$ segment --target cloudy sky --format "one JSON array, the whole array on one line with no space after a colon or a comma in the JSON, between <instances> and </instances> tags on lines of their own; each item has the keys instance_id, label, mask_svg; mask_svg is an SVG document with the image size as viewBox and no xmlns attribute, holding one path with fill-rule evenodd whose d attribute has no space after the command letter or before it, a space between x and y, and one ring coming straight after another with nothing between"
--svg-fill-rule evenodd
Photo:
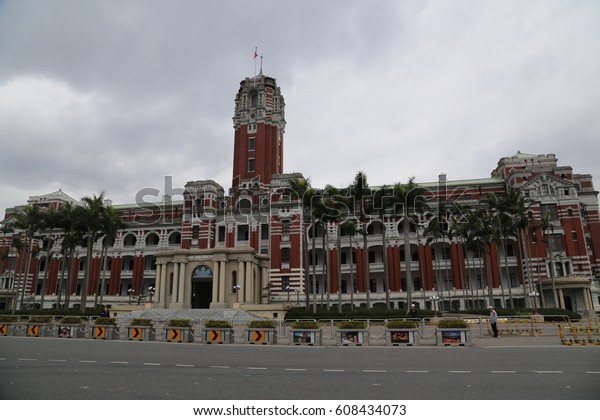
<instances>
[{"instance_id":1,"label":"cloudy sky","mask_svg":"<svg viewBox=\"0 0 600 420\"><path fill-rule=\"evenodd\" d=\"M188 180L213 179L228 189L232 175L234 98L241 80L255 73L254 48L263 56L264 73L276 78L286 101L284 172L301 172L316 185L348 186L358 169L366 172L370 185L391 184L415 176L417 182L435 181L442 171L451 179L488 178L500 158L520 151L535 154L555 153L561 165L570 165L579 173L591 173L600 188L600 3L596 1L512 1L262 0L144 1L0 0L0 210L25 203L28 197L62 189L76 199L103 191L116 203L133 203L137 192L144 188L164 189L164 177L172 176L174 187L182 187Z\"/></svg>"}]
</instances>

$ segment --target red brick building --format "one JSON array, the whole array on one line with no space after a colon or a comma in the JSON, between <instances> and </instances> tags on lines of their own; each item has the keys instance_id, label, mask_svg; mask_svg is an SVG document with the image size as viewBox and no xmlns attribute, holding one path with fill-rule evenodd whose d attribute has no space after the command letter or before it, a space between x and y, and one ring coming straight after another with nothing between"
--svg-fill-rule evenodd
<instances>
[{"instance_id":1,"label":"red brick building","mask_svg":"<svg viewBox=\"0 0 600 420\"><path fill-rule=\"evenodd\" d=\"M575 174L570 166L559 166L555 155L518 154L500 159L490 178L449 181L443 173L435 182L419 183L427 202L427 210L414 214L408 232L403 231L402 215L392 212L373 212L362 218L357 211L345 212L344 219L353 222L358 232L367 232L366 239L359 233L351 234L340 228L341 219L316 222L290 186L303 175L283 173L285 118L285 102L275 79L262 74L242 81L235 100L234 125L233 182L228 191L212 180L189 181L183 190L183 200L175 201L165 195L163 202L113 205L127 226L120 230L107 252L107 267L103 270L101 241L94 246L87 292L89 306L99 302L114 305L142 297L147 304L162 308L240 307L247 309L317 302L324 305L384 305L387 300L394 307L405 307L409 299L419 307L459 308L488 306L492 299L497 307L508 307L510 298L518 306L561 307L588 314L600 307L600 221L597 194L590 175ZM27 247L17 250L12 239L21 232L5 230L0 236L0 307L9 307L23 295L23 304L39 305L44 294L44 306L78 304L85 270L86 247L78 246L72 259L63 258L60 243L64 234L59 231L40 231L33 243L34 252L26 271ZM442 205L462 209L484 209L488 193L504 198L513 188L526 198L527 227L491 241L487 247L467 247L467 238L448 232L458 213L440 212ZM78 202L61 191L29 199L27 203L46 207ZM443 232L434 238L429 227L435 214ZM7 208L3 225L9 226L13 215L24 207ZM48 248L48 234L57 239Z\"/></svg>"}]
</instances>

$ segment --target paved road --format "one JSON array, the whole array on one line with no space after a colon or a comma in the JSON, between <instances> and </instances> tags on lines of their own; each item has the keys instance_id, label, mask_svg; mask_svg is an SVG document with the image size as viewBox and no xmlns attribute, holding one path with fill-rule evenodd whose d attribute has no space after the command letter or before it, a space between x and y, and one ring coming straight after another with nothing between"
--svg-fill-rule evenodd
<instances>
[{"instance_id":1,"label":"paved road","mask_svg":"<svg viewBox=\"0 0 600 420\"><path fill-rule=\"evenodd\" d=\"M372 347L351 348L232 345L209 345L155 342L105 341L78 339L0 337L0 398L7 399L328 399L600 399L600 347L573 347L546 345L513 346L488 339L489 344L469 348L427 347L400 348Z\"/></svg>"}]
</instances>

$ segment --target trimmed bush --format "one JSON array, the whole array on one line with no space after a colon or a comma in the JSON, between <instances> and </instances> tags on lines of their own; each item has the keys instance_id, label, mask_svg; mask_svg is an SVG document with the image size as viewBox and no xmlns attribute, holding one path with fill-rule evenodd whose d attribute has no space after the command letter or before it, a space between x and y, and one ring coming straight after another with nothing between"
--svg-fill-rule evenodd
<instances>
[{"instance_id":1,"label":"trimmed bush","mask_svg":"<svg viewBox=\"0 0 600 420\"><path fill-rule=\"evenodd\" d=\"M113 326L117 324L117 322L116 318L102 317L98 317L100 318L96 318L94 322L96 326L97 325L113 325Z\"/></svg>"},{"instance_id":2,"label":"trimmed bush","mask_svg":"<svg viewBox=\"0 0 600 420\"><path fill-rule=\"evenodd\" d=\"M440 328L468 328L468 324L466 321L458 319L443 319L438 322L437 327Z\"/></svg>"},{"instance_id":3,"label":"trimmed bush","mask_svg":"<svg viewBox=\"0 0 600 420\"><path fill-rule=\"evenodd\" d=\"M232 326L230 322L226 320L206 320L203 325L207 328L225 328L229 329L233 327Z\"/></svg>"},{"instance_id":4,"label":"trimmed bush","mask_svg":"<svg viewBox=\"0 0 600 420\"><path fill-rule=\"evenodd\" d=\"M12 323L20 321L19 320L19 316L17 315L0 315L0 322L8 322Z\"/></svg>"},{"instance_id":5,"label":"trimmed bush","mask_svg":"<svg viewBox=\"0 0 600 420\"><path fill-rule=\"evenodd\" d=\"M131 318L130 325L133 326L152 326L153 324L152 320L147 318L133 318L132 320Z\"/></svg>"},{"instance_id":6,"label":"trimmed bush","mask_svg":"<svg viewBox=\"0 0 600 420\"><path fill-rule=\"evenodd\" d=\"M170 327L175 327L190 328L192 325L192 321L188 319L171 319L167 321L167 326Z\"/></svg>"},{"instance_id":7,"label":"trimmed bush","mask_svg":"<svg viewBox=\"0 0 600 420\"><path fill-rule=\"evenodd\" d=\"M44 323L48 323L52 322L52 317L50 316L31 316L29 320L27 321L30 323L40 323L40 324Z\"/></svg>"},{"instance_id":8,"label":"trimmed bush","mask_svg":"<svg viewBox=\"0 0 600 420\"><path fill-rule=\"evenodd\" d=\"M387 328L390 329L412 329L417 328L417 322L413 320L391 320L387 322Z\"/></svg>"},{"instance_id":9,"label":"trimmed bush","mask_svg":"<svg viewBox=\"0 0 600 420\"><path fill-rule=\"evenodd\" d=\"M297 321L291 324L291 328L296 329L307 329L305 330L311 329L309 330L315 329L319 329L319 325L318 322L311 320L304 320L300 321Z\"/></svg>"},{"instance_id":10,"label":"trimmed bush","mask_svg":"<svg viewBox=\"0 0 600 420\"><path fill-rule=\"evenodd\" d=\"M276 327L276 325L275 321L271 320L252 320L248 325L249 328L267 328L271 329Z\"/></svg>"},{"instance_id":11,"label":"trimmed bush","mask_svg":"<svg viewBox=\"0 0 600 420\"><path fill-rule=\"evenodd\" d=\"M337 324L338 329L365 329L367 325L366 321L362 321L354 320L352 321L342 321Z\"/></svg>"},{"instance_id":12,"label":"trimmed bush","mask_svg":"<svg viewBox=\"0 0 600 420\"><path fill-rule=\"evenodd\" d=\"M60 321L61 324L82 324L84 321L81 317L73 316L64 316Z\"/></svg>"}]
</instances>

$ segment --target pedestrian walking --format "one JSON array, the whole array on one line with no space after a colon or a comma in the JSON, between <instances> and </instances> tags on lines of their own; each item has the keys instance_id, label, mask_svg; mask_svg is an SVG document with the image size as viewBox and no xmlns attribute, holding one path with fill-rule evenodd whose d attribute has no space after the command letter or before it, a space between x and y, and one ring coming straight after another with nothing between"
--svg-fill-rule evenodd
<instances>
[{"instance_id":1,"label":"pedestrian walking","mask_svg":"<svg viewBox=\"0 0 600 420\"><path fill-rule=\"evenodd\" d=\"M497 319L497 314L493 307L489 305L488 310L490 310L489 319L490 324L493 332L493 336L498 339Z\"/></svg>"}]
</instances>

